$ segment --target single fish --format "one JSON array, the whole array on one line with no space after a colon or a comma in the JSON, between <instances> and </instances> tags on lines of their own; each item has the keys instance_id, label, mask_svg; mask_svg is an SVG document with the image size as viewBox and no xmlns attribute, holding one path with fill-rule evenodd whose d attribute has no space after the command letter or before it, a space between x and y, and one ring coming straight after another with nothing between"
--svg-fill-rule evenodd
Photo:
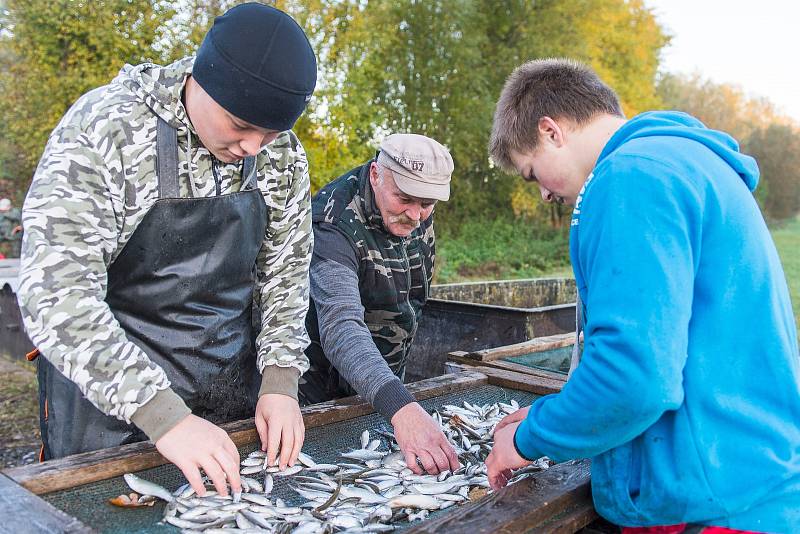
<instances>
[{"instance_id":1,"label":"single fish","mask_svg":"<svg viewBox=\"0 0 800 534\"><path fill-rule=\"evenodd\" d=\"M345 458L359 460L363 461L372 460L380 460L388 454L383 452L377 451L373 451L365 449L358 450L353 450L340 455Z\"/></svg>"},{"instance_id":2,"label":"single fish","mask_svg":"<svg viewBox=\"0 0 800 534\"><path fill-rule=\"evenodd\" d=\"M175 500L175 497L167 490L161 486L152 482L143 479L130 473L124 474L124 480L132 490L142 495L151 495L159 498L167 502L171 502Z\"/></svg>"},{"instance_id":3,"label":"single fish","mask_svg":"<svg viewBox=\"0 0 800 534\"><path fill-rule=\"evenodd\" d=\"M279 470L273 473L273 476L278 477L284 477L293 475L303 470L305 468L301 465L296 465L292 467L288 467L283 471Z\"/></svg>"},{"instance_id":4,"label":"single fish","mask_svg":"<svg viewBox=\"0 0 800 534\"><path fill-rule=\"evenodd\" d=\"M307 467L307 471L318 472L323 472L328 473L332 472L336 472L341 468L337 465L331 464L322 464L318 463L314 465Z\"/></svg>"},{"instance_id":5,"label":"single fish","mask_svg":"<svg viewBox=\"0 0 800 534\"><path fill-rule=\"evenodd\" d=\"M298 455L298 461L307 467L313 467L318 464L309 456L301 451Z\"/></svg>"},{"instance_id":6,"label":"single fish","mask_svg":"<svg viewBox=\"0 0 800 534\"><path fill-rule=\"evenodd\" d=\"M392 508L410 508L419 509L436 510L440 508L440 502L434 497L427 495L422 495L406 494L395 497L388 501L388 505Z\"/></svg>"},{"instance_id":7,"label":"single fish","mask_svg":"<svg viewBox=\"0 0 800 534\"><path fill-rule=\"evenodd\" d=\"M244 467L244 468L240 470L240 474L245 475L254 474L262 472L263 470L262 466L260 464L256 466L252 466Z\"/></svg>"}]
</instances>

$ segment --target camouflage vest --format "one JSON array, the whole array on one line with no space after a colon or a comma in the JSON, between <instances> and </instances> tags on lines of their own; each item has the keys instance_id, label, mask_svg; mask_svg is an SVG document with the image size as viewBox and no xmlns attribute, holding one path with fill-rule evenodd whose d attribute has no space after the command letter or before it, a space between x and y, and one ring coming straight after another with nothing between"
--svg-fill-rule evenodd
<instances>
[{"instance_id":1,"label":"camouflage vest","mask_svg":"<svg viewBox=\"0 0 800 534\"><path fill-rule=\"evenodd\" d=\"M375 202L369 179L371 161L344 174L320 190L312 201L313 223L331 223L351 240L358 256L358 273L361 302L365 310L364 320L377 347L395 374L402 380L405 372L406 359L425 303L429 295L435 257L435 241L432 215L407 237L395 237L387 231ZM307 326L312 343L306 352L315 368L323 358L314 302L311 302ZM340 394L354 393L348 385L340 384Z\"/></svg>"}]
</instances>

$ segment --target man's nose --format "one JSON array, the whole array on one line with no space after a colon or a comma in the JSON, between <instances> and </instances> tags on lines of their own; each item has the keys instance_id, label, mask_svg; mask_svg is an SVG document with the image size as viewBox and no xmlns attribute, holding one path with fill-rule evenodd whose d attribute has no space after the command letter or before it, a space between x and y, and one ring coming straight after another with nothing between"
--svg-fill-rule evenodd
<instances>
[{"instance_id":1,"label":"man's nose","mask_svg":"<svg viewBox=\"0 0 800 534\"><path fill-rule=\"evenodd\" d=\"M279 134L279 132L272 132L267 134L263 134L260 132L255 131L247 134L240 142L240 146L247 156L255 156L260 152L262 147L273 141Z\"/></svg>"},{"instance_id":2,"label":"man's nose","mask_svg":"<svg viewBox=\"0 0 800 534\"><path fill-rule=\"evenodd\" d=\"M413 205L407 208L405 212L407 217L414 221L419 221L421 217L422 208L417 205Z\"/></svg>"},{"instance_id":3,"label":"man's nose","mask_svg":"<svg viewBox=\"0 0 800 534\"><path fill-rule=\"evenodd\" d=\"M553 200L553 194L546 188L540 185L541 186L539 186L542 199L546 202L552 202Z\"/></svg>"}]
</instances>

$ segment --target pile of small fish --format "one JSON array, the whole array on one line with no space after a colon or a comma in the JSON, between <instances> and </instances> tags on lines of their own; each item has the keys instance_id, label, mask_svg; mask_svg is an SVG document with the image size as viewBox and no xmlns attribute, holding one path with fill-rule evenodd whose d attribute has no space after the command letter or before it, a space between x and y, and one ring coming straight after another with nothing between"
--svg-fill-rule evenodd
<instances>
[{"instance_id":1,"label":"pile of small fish","mask_svg":"<svg viewBox=\"0 0 800 534\"><path fill-rule=\"evenodd\" d=\"M242 493L223 497L211 489L201 499L187 483L172 494L164 488L130 474L124 476L130 488L144 495L151 495L167 501L164 521L189 533L229 533L233 530L285 534L379 533L393 530L398 522L422 520L432 511L444 509L470 499L472 490L483 496L489 486L484 462L491 449L493 428L504 417L520 408L513 399L510 404L500 403L479 406L464 402L463 406L447 405L432 414L457 452L462 465L456 472L445 471L437 475L416 475L407 466L392 433L376 429L382 439L370 439L369 431L362 432L360 448L340 454L344 461L334 464L318 463L302 452L297 464L283 471L267 464L266 453L256 450L241 462ZM283 479L306 501L298 506L289 506L280 498L269 498L277 477ZM510 484L550 466L550 461L545 457L516 472Z\"/></svg>"}]
</instances>

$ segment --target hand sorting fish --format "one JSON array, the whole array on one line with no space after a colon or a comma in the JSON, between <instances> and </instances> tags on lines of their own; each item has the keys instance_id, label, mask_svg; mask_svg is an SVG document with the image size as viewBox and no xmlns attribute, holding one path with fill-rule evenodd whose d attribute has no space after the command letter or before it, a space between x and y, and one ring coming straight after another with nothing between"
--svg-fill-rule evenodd
<instances>
[{"instance_id":1,"label":"hand sorting fish","mask_svg":"<svg viewBox=\"0 0 800 534\"><path fill-rule=\"evenodd\" d=\"M518 410L519 404L512 400L510 404L498 403L479 406L465 401L462 406L446 405L431 414L459 455L462 466L454 472L446 471L435 475L414 473L407 465L392 432L375 430L382 438L373 440L368 429L362 433L358 448L339 454L343 460L336 464L318 463L301 451L296 465L283 471L267 464L266 453L257 449L241 462L242 493L224 496L210 490L201 499L187 483L172 493L162 487L127 473L125 479L131 489L145 495L151 495L166 501L164 521L189 533L202 532L207 533L239 531L286 534L323 533L379 533L393 530L396 523L425 520L430 512L444 509L469 500L469 491L475 488L489 488L484 461L492 448L492 432L503 417ZM269 497L279 476L306 502L298 506L290 506L282 499ZM510 484L550 466L550 461L544 457L515 473Z\"/></svg>"}]
</instances>

